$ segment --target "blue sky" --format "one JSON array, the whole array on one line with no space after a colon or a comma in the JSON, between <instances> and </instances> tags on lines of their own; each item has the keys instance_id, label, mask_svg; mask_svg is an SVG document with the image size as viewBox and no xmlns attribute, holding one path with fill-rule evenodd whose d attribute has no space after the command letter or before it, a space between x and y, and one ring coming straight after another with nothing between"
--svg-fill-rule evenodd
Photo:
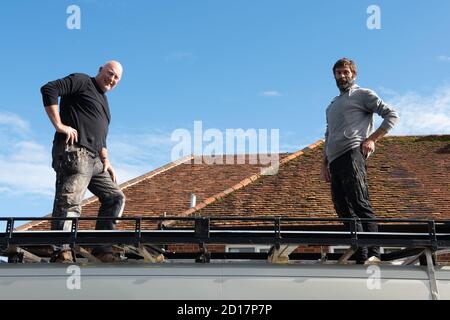
<instances>
[{"instance_id":1,"label":"blue sky","mask_svg":"<svg viewBox=\"0 0 450 320\"><path fill-rule=\"evenodd\" d=\"M108 140L110 156L122 182L170 162L171 150L176 143L170 140L171 133L181 127L192 131L195 120L203 121L203 128L215 128L224 132L229 128L280 129L280 151L295 151L322 138L325 126L325 108L337 92L330 69L338 58L348 56L357 62L359 71L358 84L371 88L400 112L401 122L391 134L450 134L450 43L447 39L450 32L450 2L446 0L413 2L404 0L378 1L226 0L179 0L121 1L107 0L41 1L21 0L0 4L0 37L2 41L0 90L0 216L40 216L50 212L52 206L54 174L50 166L50 150L54 130L43 110L39 88L48 81L76 72L82 72L94 75L101 64L110 59L120 60L124 67L123 80L109 96L112 117ZM67 6L78 5L81 11L81 30L71 30L66 27ZM381 29L370 31L367 27L369 5L378 5L381 11Z\"/></svg>"}]
</instances>

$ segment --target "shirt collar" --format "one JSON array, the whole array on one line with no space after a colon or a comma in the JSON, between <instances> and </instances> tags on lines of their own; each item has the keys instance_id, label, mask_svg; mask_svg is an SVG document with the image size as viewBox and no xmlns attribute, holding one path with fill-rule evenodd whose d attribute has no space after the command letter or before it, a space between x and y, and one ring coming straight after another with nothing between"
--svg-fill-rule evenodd
<instances>
[{"instance_id":1,"label":"shirt collar","mask_svg":"<svg viewBox=\"0 0 450 320\"><path fill-rule=\"evenodd\" d=\"M94 84L94 85L99 93L103 95L105 94L98 84L95 78L96 77L91 77L92 81Z\"/></svg>"},{"instance_id":2,"label":"shirt collar","mask_svg":"<svg viewBox=\"0 0 450 320\"><path fill-rule=\"evenodd\" d=\"M352 93L356 90L360 88L359 85L358 85L354 83L347 91L341 93L340 96L344 95L348 93L349 96L353 94Z\"/></svg>"}]
</instances>

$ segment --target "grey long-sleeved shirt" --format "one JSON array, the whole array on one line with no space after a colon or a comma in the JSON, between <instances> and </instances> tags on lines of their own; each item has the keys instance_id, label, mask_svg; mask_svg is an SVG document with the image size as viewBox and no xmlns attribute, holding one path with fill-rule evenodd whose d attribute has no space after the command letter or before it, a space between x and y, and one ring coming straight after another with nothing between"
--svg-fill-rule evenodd
<instances>
[{"instance_id":1,"label":"grey long-sleeved shirt","mask_svg":"<svg viewBox=\"0 0 450 320\"><path fill-rule=\"evenodd\" d=\"M330 163L337 158L349 150L360 147L361 143L373 132L373 114L376 113L384 119L380 127L388 131L393 128L398 120L398 114L394 109L379 98L375 92L369 89L361 88L355 83L349 90L334 98L326 110L327 128L325 135L325 150L328 163Z\"/></svg>"}]
</instances>

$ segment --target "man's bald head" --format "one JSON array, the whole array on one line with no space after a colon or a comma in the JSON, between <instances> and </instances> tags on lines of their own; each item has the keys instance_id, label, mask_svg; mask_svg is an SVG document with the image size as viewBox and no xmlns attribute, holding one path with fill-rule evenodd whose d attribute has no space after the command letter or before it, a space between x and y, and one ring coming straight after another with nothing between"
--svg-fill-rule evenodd
<instances>
[{"instance_id":1,"label":"man's bald head","mask_svg":"<svg viewBox=\"0 0 450 320\"><path fill-rule=\"evenodd\" d=\"M111 60L107 62L102 66L102 68L109 67L113 68L120 72L120 75L122 75L123 69L122 64L121 66L120 62L113 60Z\"/></svg>"},{"instance_id":2,"label":"man's bald head","mask_svg":"<svg viewBox=\"0 0 450 320\"><path fill-rule=\"evenodd\" d=\"M96 77L96 81L104 93L113 89L118 83L122 77L123 69L122 65L118 61L112 60L107 62L99 68L99 71Z\"/></svg>"}]
</instances>

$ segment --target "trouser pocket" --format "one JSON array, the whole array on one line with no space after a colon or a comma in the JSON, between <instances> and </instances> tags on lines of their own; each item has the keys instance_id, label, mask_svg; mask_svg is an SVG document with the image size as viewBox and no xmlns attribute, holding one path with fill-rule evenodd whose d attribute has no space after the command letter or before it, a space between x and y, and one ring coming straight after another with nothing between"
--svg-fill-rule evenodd
<instances>
[{"instance_id":1,"label":"trouser pocket","mask_svg":"<svg viewBox=\"0 0 450 320\"><path fill-rule=\"evenodd\" d=\"M90 170L90 166L91 158L84 150L80 149L79 150L69 151L65 151L59 155L58 167L59 171L65 175L82 174L88 174Z\"/></svg>"}]
</instances>

